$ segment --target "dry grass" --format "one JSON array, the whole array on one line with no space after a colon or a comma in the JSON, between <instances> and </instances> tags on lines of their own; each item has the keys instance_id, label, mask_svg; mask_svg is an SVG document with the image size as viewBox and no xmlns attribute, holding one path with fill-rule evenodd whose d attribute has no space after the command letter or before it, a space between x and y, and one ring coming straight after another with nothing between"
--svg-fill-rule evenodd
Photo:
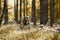
<instances>
[{"instance_id":1,"label":"dry grass","mask_svg":"<svg viewBox=\"0 0 60 40\"><path fill-rule=\"evenodd\" d=\"M48 30L44 31L45 29L44 30L34 29L36 30L32 29L28 30L30 29L26 30L20 30L18 26L4 26L0 28L0 40L60 40L60 34L55 32L51 32Z\"/></svg>"}]
</instances>

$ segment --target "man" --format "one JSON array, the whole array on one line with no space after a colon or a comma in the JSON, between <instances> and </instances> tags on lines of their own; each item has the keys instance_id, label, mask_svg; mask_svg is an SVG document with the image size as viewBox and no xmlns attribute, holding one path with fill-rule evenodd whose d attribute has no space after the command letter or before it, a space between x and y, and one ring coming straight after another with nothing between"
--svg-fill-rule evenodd
<instances>
[{"instance_id":1,"label":"man","mask_svg":"<svg viewBox=\"0 0 60 40\"><path fill-rule=\"evenodd\" d=\"M22 21L20 25L21 25L21 29L22 29L26 26L28 26L29 30L30 28L30 24L29 17L27 16L25 16Z\"/></svg>"}]
</instances>

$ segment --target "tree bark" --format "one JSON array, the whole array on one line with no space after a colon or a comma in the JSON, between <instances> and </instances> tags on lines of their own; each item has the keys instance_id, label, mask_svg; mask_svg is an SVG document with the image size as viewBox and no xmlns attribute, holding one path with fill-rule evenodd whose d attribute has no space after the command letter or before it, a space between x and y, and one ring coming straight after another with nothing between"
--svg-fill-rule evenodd
<instances>
[{"instance_id":1,"label":"tree bark","mask_svg":"<svg viewBox=\"0 0 60 40\"><path fill-rule=\"evenodd\" d=\"M24 17L26 13L25 6L26 6L25 3L26 0L22 1L24 2L23 8L24 6L23 11L23 15Z\"/></svg>"},{"instance_id":2,"label":"tree bark","mask_svg":"<svg viewBox=\"0 0 60 40\"><path fill-rule=\"evenodd\" d=\"M2 23L1 16L1 0L0 1L0 27L1 25L1 21Z\"/></svg>"},{"instance_id":3,"label":"tree bark","mask_svg":"<svg viewBox=\"0 0 60 40\"><path fill-rule=\"evenodd\" d=\"M48 20L48 0L40 0L40 24L42 24L46 25Z\"/></svg>"},{"instance_id":4,"label":"tree bark","mask_svg":"<svg viewBox=\"0 0 60 40\"><path fill-rule=\"evenodd\" d=\"M4 14L4 24L7 24L8 22L8 9L7 0L4 0L4 10L3 8Z\"/></svg>"},{"instance_id":5,"label":"tree bark","mask_svg":"<svg viewBox=\"0 0 60 40\"><path fill-rule=\"evenodd\" d=\"M22 16L22 0L20 0L20 19Z\"/></svg>"},{"instance_id":6,"label":"tree bark","mask_svg":"<svg viewBox=\"0 0 60 40\"><path fill-rule=\"evenodd\" d=\"M54 20L54 0L50 0L50 26L53 26Z\"/></svg>"},{"instance_id":7,"label":"tree bark","mask_svg":"<svg viewBox=\"0 0 60 40\"><path fill-rule=\"evenodd\" d=\"M28 3L27 0L26 1L26 16L28 16L28 12L27 8L28 4L27 6Z\"/></svg>"},{"instance_id":8,"label":"tree bark","mask_svg":"<svg viewBox=\"0 0 60 40\"><path fill-rule=\"evenodd\" d=\"M34 23L35 26L36 24L36 6L35 2L36 4L35 0L32 0L32 20Z\"/></svg>"},{"instance_id":9,"label":"tree bark","mask_svg":"<svg viewBox=\"0 0 60 40\"><path fill-rule=\"evenodd\" d=\"M18 23L18 0L14 0L14 15L16 23Z\"/></svg>"},{"instance_id":10,"label":"tree bark","mask_svg":"<svg viewBox=\"0 0 60 40\"><path fill-rule=\"evenodd\" d=\"M27 0L22 1L24 2L24 16L28 16L27 10L28 12L27 7Z\"/></svg>"},{"instance_id":11,"label":"tree bark","mask_svg":"<svg viewBox=\"0 0 60 40\"><path fill-rule=\"evenodd\" d=\"M20 0L20 16L19 25L22 21L22 0Z\"/></svg>"},{"instance_id":12,"label":"tree bark","mask_svg":"<svg viewBox=\"0 0 60 40\"><path fill-rule=\"evenodd\" d=\"M1 14L1 0L0 1L0 16Z\"/></svg>"},{"instance_id":13,"label":"tree bark","mask_svg":"<svg viewBox=\"0 0 60 40\"><path fill-rule=\"evenodd\" d=\"M45 2L45 7L44 5L45 9L44 7L45 15L45 24L47 24L48 20L48 0L44 0Z\"/></svg>"}]
</instances>

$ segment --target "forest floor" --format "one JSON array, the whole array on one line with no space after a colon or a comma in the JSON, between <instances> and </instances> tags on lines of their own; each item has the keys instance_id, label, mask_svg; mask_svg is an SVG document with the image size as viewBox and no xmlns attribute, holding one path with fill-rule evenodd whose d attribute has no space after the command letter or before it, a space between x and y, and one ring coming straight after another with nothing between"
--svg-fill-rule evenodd
<instances>
[{"instance_id":1,"label":"forest floor","mask_svg":"<svg viewBox=\"0 0 60 40\"><path fill-rule=\"evenodd\" d=\"M0 40L60 40L60 30L59 27L60 29L60 25L58 23L57 27L55 26L53 27L45 26L42 28L41 29L39 24L35 26L33 25L31 25L31 29L27 29L29 28L27 27L22 30L21 30L19 25L17 24L7 24L9 25L4 25L1 27L0 28ZM58 31L57 29L58 29L59 29Z\"/></svg>"}]
</instances>

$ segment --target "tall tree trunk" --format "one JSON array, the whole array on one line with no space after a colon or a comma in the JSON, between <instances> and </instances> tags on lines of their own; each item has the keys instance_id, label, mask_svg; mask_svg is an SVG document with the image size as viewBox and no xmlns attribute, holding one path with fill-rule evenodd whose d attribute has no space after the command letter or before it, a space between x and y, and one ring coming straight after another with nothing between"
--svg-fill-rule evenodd
<instances>
[{"instance_id":1,"label":"tall tree trunk","mask_svg":"<svg viewBox=\"0 0 60 40\"><path fill-rule=\"evenodd\" d=\"M59 20L60 18L60 0L59 1Z\"/></svg>"},{"instance_id":2,"label":"tall tree trunk","mask_svg":"<svg viewBox=\"0 0 60 40\"><path fill-rule=\"evenodd\" d=\"M53 26L54 20L54 0L50 0L50 26Z\"/></svg>"},{"instance_id":3,"label":"tall tree trunk","mask_svg":"<svg viewBox=\"0 0 60 40\"><path fill-rule=\"evenodd\" d=\"M44 20L44 10L43 12L44 8L44 3L43 5L44 0L40 0L40 24L43 24Z\"/></svg>"},{"instance_id":4,"label":"tall tree trunk","mask_svg":"<svg viewBox=\"0 0 60 40\"><path fill-rule=\"evenodd\" d=\"M27 0L22 1L24 2L23 8L24 6L23 12L24 17L25 16L26 10L25 9L25 5L26 7L25 2Z\"/></svg>"},{"instance_id":5,"label":"tall tree trunk","mask_svg":"<svg viewBox=\"0 0 60 40\"><path fill-rule=\"evenodd\" d=\"M45 2L45 6L43 7L45 7L44 9L45 13L44 11L45 15L45 24L47 24L48 20L48 0L44 0Z\"/></svg>"},{"instance_id":6,"label":"tall tree trunk","mask_svg":"<svg viewBox=\"0 0 60 40\"><path fill-rule=\"evenodd\" d=\"M18 0L14 0L14 15L16 23L18 23Z\"/></svg>"},{"instance_id":7,"label":"tall tree trunk","mask_svg":"<svg viewBox=\"0 0 60 40\"><path fill-rule=\"evenodd\" d=\"M3 19L3 17L4 13L3 12L1 16L0 14L0 27Z\"/></svg>"},{"instance_id":8,"label":"tall tree trunk","mask_svg":"<svg viewBox=\"0 0 60 40\"><path fill-rule=\"evenodd\" d=\"M0 1L0 27L1 25L1 20L2 22L1 17L1 0Z\"/></svg>"},{"instance_id":9,"label":"tall tree trunk","mask_svg":"<svg viewBox=\"0 0 60 40\"><path fill-rule=\"evenodd\" d=\"M36 24L36 6L35 2L36 4L35 0L32 0L32 20L34 23L35 26Z\"/></svg>"},{"instance_id":10,"label":"tall tree trunk","mask_svg":"<svg viewBox=\"0 0 60 40\"><path fill-rule=\"evenodd\" d=\"M54 17L55 15L54 19L56 19L54 21L57 25L57 19L59 11L59 0L55 0L54 5L55 5L54 12Z\"/></svg>"},{"instance_id":11,"label":"tall tree trunk","mask_svg":"<svg viewBox=\"0 0 60 40\"><path fill-rule=\"evenodd\" d=\"M8 22L8 9L7 0L4 0L4 10L3 8L4 12L4 24L7 24Z\"/></svg>"},{"instance_id":12,"label":"tall tree trunk","mask_svg":"<svg viewBox=\"0 0 60 40\"><path fill-rule=\"evenodd\" d=\"M0 16L1 14L1 0L0 1Z\"/></svg>"},{"instance_id":13,"label":"tall tree trunk","mask_svg":"<svg viewBox=\"0 0 60 40\"><path fill-rule=\"evenodd\" d=\"M27 16L28 15L27 10L28 12L27 7L27 0L24 0L24 16Z\"/></svg>"},{"instance_id":14,"label":"tall tree trunk","mask_svg":"<svg viewBox=\"0 0 60 40\"><path fill-rule=\"evenodd\" d=\"M20 0L20 19L22 16L22 0Z\"/></svg>"},{"instance_id":15,"label":"tall tree trunk","mask_svg":"<svg viewBox=\"0 0 60 40\"><path fill-rule=\"evenodd\" d=\"M43 25L47 24L48 18L48 0L40 0L40 24L45 24Z\"/></svg>"},{"instance_id":16,"label":"tall tree trunk","mask_svg":"<svg viewBox=\"0 0 60 40\"><path fill-rule=\"evenodd\" d=\"M20 18L19 23L21 23L22 19L22 0L20 0Z\"/></svg>"},{"instance_id":17,"label":"tall tree trunk","mask_svg":"<svg viewBox=\"0 0 60 40\"><path fill-rule=\"evenodd\" d=\"M28 3L27 0L26 1L26 16L28 16L28 12L27 8L28 4L27 6Z\"/></svg>"}]
</instances>

